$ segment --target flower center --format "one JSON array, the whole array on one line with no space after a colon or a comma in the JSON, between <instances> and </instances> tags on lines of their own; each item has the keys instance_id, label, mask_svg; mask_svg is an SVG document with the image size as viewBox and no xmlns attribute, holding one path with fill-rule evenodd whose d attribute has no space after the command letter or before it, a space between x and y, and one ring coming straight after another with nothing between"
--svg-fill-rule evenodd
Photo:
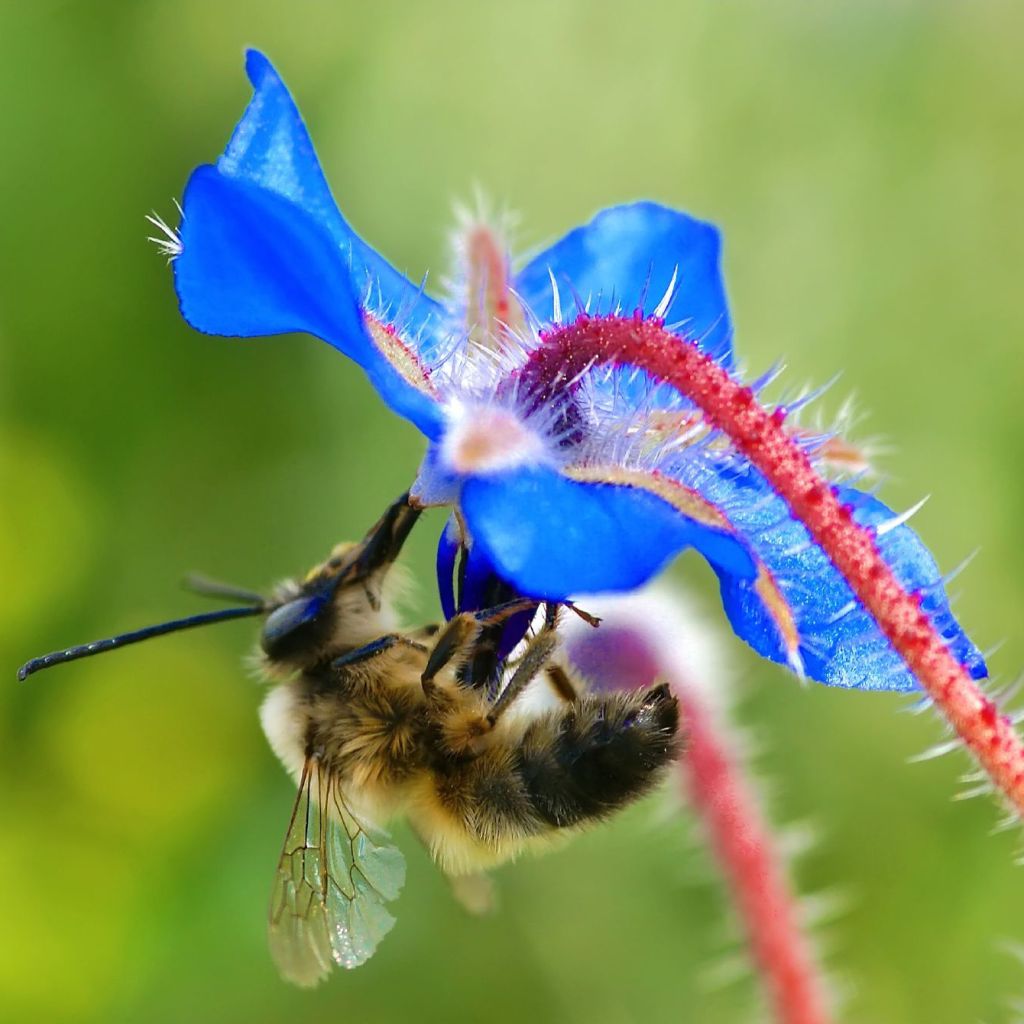
<instances>
[{"instance_id":1,"label":"flower center","mask_svg":"<svg viewBox=\"0 0 1024 1024\"><path fill-rule=\"evenodd\" d=\"M450 424L441 446L442 459L449 469L461 475L484 475L547 461L546 447L541 436L510 410L486 406L466 405L449 412Z\"/></svg>"}]
</instances>

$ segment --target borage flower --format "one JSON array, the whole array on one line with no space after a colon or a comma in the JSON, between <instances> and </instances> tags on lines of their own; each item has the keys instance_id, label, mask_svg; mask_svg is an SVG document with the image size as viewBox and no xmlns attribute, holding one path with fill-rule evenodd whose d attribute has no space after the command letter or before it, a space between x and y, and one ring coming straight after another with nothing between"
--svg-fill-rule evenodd
<instances>
[{"instance_id":1,"label":"borage flower","mask_svg":"<svg viewBox=\"0 0 1024 1024\"><path fill-rule=\"evenodd\" d=\"M469 580L502 579L522 594L541 599L636 588L687 546L697 549L718 573L726 612L735 631L761 654L829 685L911 691L922 682L1010 797L1024 806L1017 737L972 682L986 675L983 658L952 616L935 562L902 518L866 492L826 483L828 441L785 426L786 409L766 410L734 376L730 321L720 275L718 231L686 215L646 201L610 208L513 271L499 235L472 223L461 233L462 266L443 304L397 271L351 229L330 194L302 120L280 77L262 55L250 51L246 65L255 93L221 158L194 171L185 191L180 234L174 236L176 286L184 318L201 332L244 337L299 331L322 338L361 365L386 404L420 428L429 444L412 496L423 505L452 504L456 513L439 547L440 583L448 613L453 605L451 575L456 549L468 550Z\"/></svg>"}]
</instances>

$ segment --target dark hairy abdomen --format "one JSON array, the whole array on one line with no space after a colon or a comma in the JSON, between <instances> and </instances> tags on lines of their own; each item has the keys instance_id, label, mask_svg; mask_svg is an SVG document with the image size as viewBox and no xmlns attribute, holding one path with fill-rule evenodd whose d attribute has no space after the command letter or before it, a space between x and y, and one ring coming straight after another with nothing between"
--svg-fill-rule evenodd
<instances>
[{"instance_id":1,"label":"dark hairy abdomen","mask_svg":"<svg viewBox=\"0 0 1024 1024\"><path fill-rule=\"evenodd\" d=\"M677 702L665 686L639 693L583 697L572 710L539 721L530 727L519 752L517 770L534 811L547 825L563 828L602 818L645 794L660 780L662 771L679 753Z\"/></svg>"},{"instance_id":2,"label":"dark hairy abdomen","mask_svg":"<svg viewBox=\"0 0 1024 1024\"><path fill-rule=\"evenodd\" d=\"M477 840L490 845L503 838L535 836L601 819L651 791L680 750L678 705L666 686L638 692L579 698L571 708L545 714L528 725L519 743L489 750L473 761L441 759L435 766L436 792L441 803Z\"/></svg>"}]
</instances>

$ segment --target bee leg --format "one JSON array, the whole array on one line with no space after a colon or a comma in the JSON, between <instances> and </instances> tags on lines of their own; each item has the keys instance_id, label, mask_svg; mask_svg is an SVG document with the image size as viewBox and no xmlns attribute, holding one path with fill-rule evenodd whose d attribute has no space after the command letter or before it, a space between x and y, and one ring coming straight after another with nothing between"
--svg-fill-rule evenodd
<instances>
[{"instance_id":1,"label":"bee leg","mask_svg":"<svg viewBox=\"0 0 1024 1024\"><path fill-rule=\"evenodd\" d=\"M433 641L441 631L443 623L430 623L409 631L406 635L410 637L415 638L424 643L428 641Z\"/></svg>"},{"instance_id":2,"label":"bee leg","mask_svg":"<svg viewBox=\"0 0 1024 1024\"><path fill-rule=\"evenodd\" d=\"M404 646L425 653L429 648L425 645L400 634L386 634L363 646L348 652L332 660L331 664L334 669L348 667L364 662L382 654L398 646Z\"/></svg>"},{"instance_id":3,"label":"bee leg","mask_svg":"<svg viewBox=\"0 0 1024 1024\"><path fill-rule=\"evenodd\" d=\"M543 659L537 669L544 667L546 676L555 695L566 704L575 704L579 696L576 687L565 670L561 666L554 664L544 664ZM562 605L548 602L545 607L545 620L544 631L552 633L556 629ZM600 620L583 612L584 620L591 624L596 626ZM569 602L563 605L578 614L581 614L577 608Z\"/></svg>"},{"instance_id":4,"label":"bee leg","mask_svg":"<svg viewBox=\"0 0 1024 1024\"><path fill-rule=\"evenodd\" d=\"M442 669L471 649L480 630L498 624L513 615L536 607L538 602L527 599L517 599L474 613L460 613L452 618L438 636L421 677L421 681L425 695L430 696L434 689L434 679Z\"/></svg>"},{"instance_id":5,"label":"bee leg","mask_svg":"<svg viewBox=\"0 0 1024 1024\"><path fill-rule=\"evenodd\" d=\"M497 894L493 879L483 871L465 875L446 875L452 895L465 911L475 916L481 916L493 913L497 908Z\"/></svg>"},{"instance_id":6,"label":"bee leg","mask_svg":"<svg viewBox=\"0 0 1024 1024\"><path fill-rule=\"evenodd\" d=\"M601 622L601 618L580 608L572 602L566 601L565 606L567 607L583 621L589 625L595 628L599 626Z\"/></svg>"},{"instance_id":7,"label":"bee leg","mask_svg":"<svg viewBox=\"0 0 1024 1024\"><path fill-rule=\"evenodd\" d=\"M488 713L487 720L492 727L526 689L548 662L557 644L557 637L552 620L530 641L511 678L500 694Z\"/></svg>"},{"instance_id":8,"label":"bee leg","mask_svg":"<svg viewBox=\"0 0 1024 1024\"><path fill-rule=\"evenodd\" d=\"M578 700L578 693L575 686L564 669L557 665L547 665L546 675L553 691L564 703L573 704Z\"/></svg>"}]
</instances>

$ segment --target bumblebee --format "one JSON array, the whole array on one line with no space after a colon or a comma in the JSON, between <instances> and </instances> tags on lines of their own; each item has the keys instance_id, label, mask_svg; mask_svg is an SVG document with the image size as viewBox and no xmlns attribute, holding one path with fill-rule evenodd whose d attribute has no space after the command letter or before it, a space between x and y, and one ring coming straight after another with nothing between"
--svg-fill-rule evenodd
<instances>
[{"instance_id":1,"label":"bumblebee","mask_svg":"<svg viewBox=\"0 0 1024 1024\"><path fill-rule=\"evenodd\" d=\"M211 595L244 600L246 605L183 619L34 659L19 670L20 679L39 669L176 630L247 615L264 615L259 659L271 686L259 716L271 747L298 786L275 876L269 916L270 950L284 978L301 985L317 984L336 964L351 969L368 959L395 921L385 905L396 898L404 881L404 858L380 829L390 820L404 815L443 871L459 886L487 869L599 821L651 790L680 750L678 705L666 684L622 693L591 693L558 661L558 607L516 597L492 607L456 615L444 625L400 630L389 591L389 572L420 512L404 496L394 503L360 543L340 545L302 580L285 582L270 598L203 581L196 587ZM505 665L492 657L495 633L514 614L533 610L542 622ZM489 683L466 669L489 661L497 667ZM526 699L543 685L545 700Z\"/></svg>"}]
</instances>

